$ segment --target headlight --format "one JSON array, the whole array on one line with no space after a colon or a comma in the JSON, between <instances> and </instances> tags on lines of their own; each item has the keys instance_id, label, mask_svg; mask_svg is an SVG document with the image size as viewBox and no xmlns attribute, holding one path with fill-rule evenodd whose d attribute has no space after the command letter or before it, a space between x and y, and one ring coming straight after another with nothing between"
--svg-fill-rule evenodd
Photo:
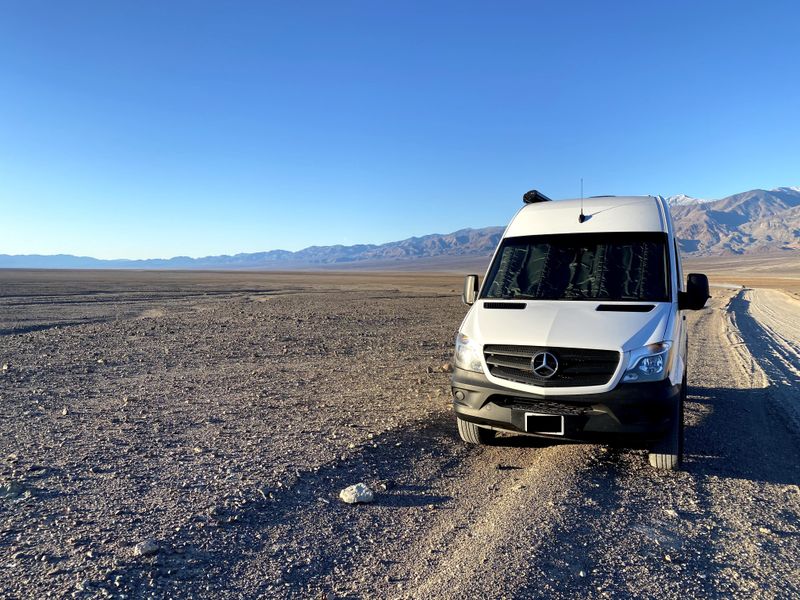
<instances>
[{"instance_id":1,"label":"headlight","mask_svg":"<svg viewBox=\"0 0 800 600\"><path fill-rule=\"evenodd\" d=\"M458 333L456 337L455 344L454 362L457 367L463 369L483 373L483 368L481 358L481 351L480 346L473 341L466 335Z\"/></svg>"},{"instance_id":2,"label":"headlight","mask_svg":"<svg viewBox=\"0 0 800 600\"><path fill-rule=\"evenodd\" d=\"M663 342L655 343L633 351L631 353L627 369L622 379L623 382L632 382L657 381L665 378L668 367L669 354L672 344L669 340Z\"/></svg>"}]
</instances>

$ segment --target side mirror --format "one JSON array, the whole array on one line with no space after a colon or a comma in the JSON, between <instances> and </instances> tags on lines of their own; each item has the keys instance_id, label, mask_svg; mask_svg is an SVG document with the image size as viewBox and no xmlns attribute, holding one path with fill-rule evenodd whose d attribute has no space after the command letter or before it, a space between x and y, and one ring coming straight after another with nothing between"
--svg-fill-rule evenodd
<instances>
[{"instance_id":1,"label":"side mirror","mask_svg":"<svg viewBox=\"0 0 800 600\"><path fill-rule=\"evenodd\" d=\"M467 305L472 305L477 300L479 287L478 282L478 275L471 274L466 276L462 296L462 302Z\"/></svg>"},{"instance_id":2,"label":"side mirror","mask_svg":"<svg viewBox=\"0 0 800 600\"><path fill-rule=\"evenodd\" d=\"M679 292L678 303L679 310L698 310L704 307L707 299L710 298L708 278L705 274L690 273L687 278L686 292Z\"/></svg>"}]
</instances>

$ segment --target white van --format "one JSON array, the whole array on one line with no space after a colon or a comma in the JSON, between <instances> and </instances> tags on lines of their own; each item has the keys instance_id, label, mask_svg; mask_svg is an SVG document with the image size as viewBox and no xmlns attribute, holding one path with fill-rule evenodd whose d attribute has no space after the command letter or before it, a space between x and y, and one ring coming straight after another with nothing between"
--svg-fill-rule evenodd
<instances>
[{"instance_id":1,"label":"white van","mask_svg":"<svg viewBox=\"0 0 800 600\"><path fill-rule=\"evenodd\" d=\"M706 275L690 274L685 286L679 251L667 202L661 197L606 197L553 201L534 190L524 195L525 204L506 228L481 287L475 274L466 277L463 299L471 307L456 336L452 390L459 435L466 442L480 444L491 441L498 430L562 440L602 442L649 449L649 461L655 468L674 469L681 463L683 446L683 406L686 393L687 336L684 310L702 309L709 295Z\"/></svg>"}]
</instances>

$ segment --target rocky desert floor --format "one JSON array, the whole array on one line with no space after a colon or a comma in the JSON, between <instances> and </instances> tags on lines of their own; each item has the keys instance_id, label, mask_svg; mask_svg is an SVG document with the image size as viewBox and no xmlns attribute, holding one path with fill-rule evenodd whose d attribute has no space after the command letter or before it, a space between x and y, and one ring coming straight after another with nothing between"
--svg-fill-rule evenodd
<instances>
[{"instance_id":1,"label":"rocky desert floor","mask_svg":"<svg viewBox=\"0 0 800 600\"><path fill-rule=\"evenodd\" d=\"M800 300L778 289L715 287L707 309L689 314L691 325L686 461L681 472L658 472L649 468L645 452L592 445L555 445L507 435L488 447L468 447L458 440L450 407L447 367L456 330L467 309L460 303L461 278L451 274L370 274L0 271L0 596L10 598L560 598L647 597L672 598L787 598L800 596ZM341 489L360 481L375 491L374 503L352 506L338 500Z\"/></svg>"}]
</instances>

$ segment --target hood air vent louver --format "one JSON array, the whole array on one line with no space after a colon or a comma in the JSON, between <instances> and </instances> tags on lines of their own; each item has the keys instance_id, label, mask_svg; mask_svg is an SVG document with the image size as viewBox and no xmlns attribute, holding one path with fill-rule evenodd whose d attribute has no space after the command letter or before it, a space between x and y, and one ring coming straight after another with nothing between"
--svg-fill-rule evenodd
<instances>
[{"instance_id":1,"label":"hood air vent louver","mask_svg":"<svg viewBox=\"0 0 800 600\"><path fill-rule=\"evenodd\" d=\"M484 302L483 307L487 309L512 309L520 310L525 309L527 303L519 302Z\"/></svg>"},{"instance_id":2,"label":"hood air vent louver","mask_svg":"<svg viewBox=\"0 0 800 600\"><path fill-rule=\"evenodd\" d=\"M642 304L599 304L596 309L597 311L618 312L649 312L655 308L655 305L649 304L644 305Z\"/></svg>"}]
</instances>

